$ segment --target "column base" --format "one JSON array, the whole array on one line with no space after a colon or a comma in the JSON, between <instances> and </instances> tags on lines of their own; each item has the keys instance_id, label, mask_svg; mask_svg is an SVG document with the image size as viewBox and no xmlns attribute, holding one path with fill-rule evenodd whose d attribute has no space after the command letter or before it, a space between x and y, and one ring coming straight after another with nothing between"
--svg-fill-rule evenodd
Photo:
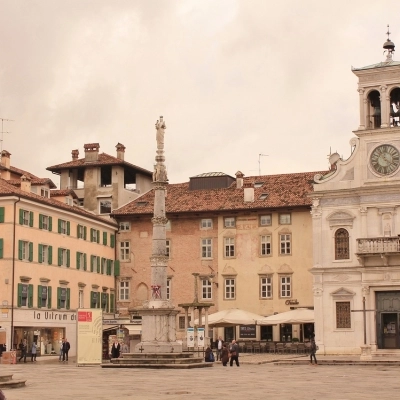
<instances>
[{"instance_id":1,"label":"column base","mask_svg":"<svg viewBox=\"0 0 400 400\"><path fill-rule=\"evenodd\" d=\"M361 361L366 360L372 360L371 347L370 345L362 345L361 348L361 352L360 359Z\"/></svg>"}]
</instances>

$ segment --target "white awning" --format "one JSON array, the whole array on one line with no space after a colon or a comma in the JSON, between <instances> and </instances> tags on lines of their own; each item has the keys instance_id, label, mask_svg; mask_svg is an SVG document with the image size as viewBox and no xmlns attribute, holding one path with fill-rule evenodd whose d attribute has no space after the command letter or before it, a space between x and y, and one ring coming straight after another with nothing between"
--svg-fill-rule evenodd
<instances>
[{"instance_id":1,"label":"white awning","mask_svg":"<svg viewBox=\"0 0 400 400\"><path fill-rule=\"evenodd\" d=\"M129 335L141 335L142 331L142 325L123 325L124 328L128 329L129 333Z\"/></svg>"},{"instance_id":2,"label":"white awning","mask_svg":"<svg viewBox=\"0 0 400 400\"><path fill-rule=\"evenodd\" d=\"M108 331L115 330L119 328L119 326L118 325L114 326L110 326L107 325L103 326L103 332Z\"/></svg>"}]
</instances>

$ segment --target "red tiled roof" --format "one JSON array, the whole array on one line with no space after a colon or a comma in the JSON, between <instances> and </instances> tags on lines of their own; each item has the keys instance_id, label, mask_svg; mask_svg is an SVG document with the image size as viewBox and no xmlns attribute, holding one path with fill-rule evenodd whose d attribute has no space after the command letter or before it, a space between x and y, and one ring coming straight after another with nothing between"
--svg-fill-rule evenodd
<instances>
[{"instance_id":1,"label":"red tiled roof","mask_svg":"<svg viewBox=\"0 0 400 400\"><path fill-rule=\"evenodd\" d=\"M118 158L101 152L98 156L98 160L96 161L85 162L85 158L74 160L64 163L45 168L51 172L60 173L61 170L69 168L84 168L88 166L105 165L123 165L127 167L135 169L142 173L146 175L152 175L152 172L143 168L134 165Z\"/></svg>"},{"instance_id":2,"label":"red tiled roof","mask_svg":"<svg viewBox=\"0 0 400 400\"><path fill-rule=\"evenodd\" d=\"M31 185L35 186L49 184L49 187L52 189L58 187L48 178L31 178ZM20 187L21 183L21 180L17 179L9 179L11 180L7 180L7 182L17 187Z\"/></svg>"},{"instance_id":3,"label":"red tiled roof","mask_svg":"<svg viewBox=\"0 0 400 400\"><path fill-rule=\"evenodd\" d=\"M8 168L7 168L2 165L0 165L0 169L3 170L8 170L12 172L21 176L24 175L32 179L40 179L40 178L32 174L27 171L11 166Z\"/></svg>"},{"instance_id":4,"label":"red tiled roof","mask_svg":"<svg viewBox=\"0 0 400 400\"><path fill-rule=\"evenodd\" d=\"M74 199L78 199L78 197L73 189L60 189L58 190L51 190L50 193L50 197L62 196L66 196L71 195Z\"/></svg>"},{"instance_id":5,"label":"red tiled roof","mask_svg":"<svg viewBox=\"0 0 400 400\"><path fill-rule=\"evenodd\" d=\"M49 198L43 197L31 192L26 192L14 186L4 179L0 179L0 197L13 195L16 196L35 201L40 203L49 205L59 209L63 209L64 210L100 221L112 226L116 226L115 222L106 219L91 213L79 207L70 206L66 204L56 200Z\"/></svg>"},{"instance_id":6,"label":"red tiled roof","mask_svg":"<svg viewBox=\"0 0 400 400\"><path fill-rule=\"evenodd\" d=\"M306 206L311 206L311 199L306 195L313 191L312 183L315 174L322 172L307 172L289 174L256 176L244 178L244 183L254 183L263 182L263 186L254 188L254 202L244 202L244 188L237 189L234 181L228 188L218 189L189 190L189 182L178 184L171 184L167 186L166 213L177 213L259 209ZM154 191L151 190L139 198L112 212L114 216L134 214L152 214L154 205ZM260 199L261 194L268 194L265 200Z\"/></svg>"}]
</instances>

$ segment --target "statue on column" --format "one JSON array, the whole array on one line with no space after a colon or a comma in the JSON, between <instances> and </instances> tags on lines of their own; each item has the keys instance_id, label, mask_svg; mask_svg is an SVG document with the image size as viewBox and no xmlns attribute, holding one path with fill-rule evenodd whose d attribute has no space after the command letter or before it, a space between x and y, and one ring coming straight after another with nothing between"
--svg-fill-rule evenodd
<instances>
[{"instance_id":1,"label":"statue on column","mask_svg":"<svg viewBox=\"0 0 400 400\"><path fill-rule=\"evenodd\" d=\"M165 133L166 125L163 119L163 116L160 116L160 119L156 121L155 127L157 131L156 136L157 145L157 149L164 149L164 137Z\"/></svg>"}]
</instances>

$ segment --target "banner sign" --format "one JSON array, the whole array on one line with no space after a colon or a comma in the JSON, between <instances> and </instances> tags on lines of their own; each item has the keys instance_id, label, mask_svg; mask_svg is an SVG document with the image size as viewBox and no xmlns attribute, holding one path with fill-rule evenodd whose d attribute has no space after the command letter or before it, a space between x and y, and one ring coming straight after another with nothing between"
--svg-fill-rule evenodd
<instances>
[{"instance_id":1,"label":"banner sign","mask_svg":"<svg viewBox=\"0 0 400 400\"><path fill-rule=\"evenodd\" d=\"M187 346L188 348L192 347L193 349L194 345L194 328L187 328Z\"/></svg>"},{"instance_id":2,"label":"banner sign","mask_svg":"<svg viewBox=\"0 0 400 400\"><path fill-rule=\"evenodd\" d=\"M78 309L77 314L77 365L86 365L101 364L102 360L102 309L89 309L91 310Z\"/></svg>"},{"instance_id":3,"label":"banner sign","mask_svg":"<svg viewBox=\"0 0 400 400\"><path fill-rule=\"evenodd\" d=\"M256 338L256 325L240 325L239 330L239 337L242 338Z\"/></svg>"},{"instance_id":4,"label":"banner sign","mask_svg":"<svg viewBox=\"0 0 400 400\"><path fill-rule=\"evenodd\" d=\"M197 328L197 343L198 347L204 347L205 341L204 335L205 331L205 329L203 328Z\"/></svg>"}]
</instances>

